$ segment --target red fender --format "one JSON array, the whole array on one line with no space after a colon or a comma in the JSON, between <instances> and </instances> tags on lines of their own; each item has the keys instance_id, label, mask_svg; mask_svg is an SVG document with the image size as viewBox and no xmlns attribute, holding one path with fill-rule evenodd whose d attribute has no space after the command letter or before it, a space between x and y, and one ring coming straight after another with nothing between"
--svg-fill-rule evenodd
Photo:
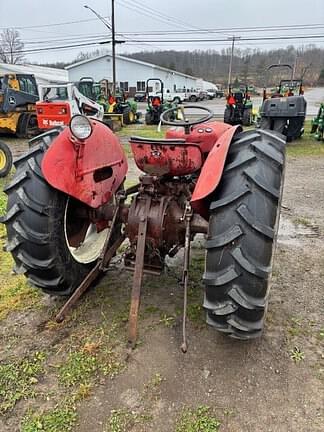
<instances>
[{"instance_id":1,"label":"red fender","mask_svg":"<svg viewBox=\"0 0 324 432\"><path fill-rule=\"evenodd\" d=\"M107 126L100 122L91 119L93 131L89 138L82 141L75 138L71 133L69 128L65 128L53 141L46 153L43 159L41 168L46 180L52 187L61 191L81 201L93 208L97 208L102 205L108 202L113 194L118 190L124 179L128 169L127 159L119 140Z\"/></svg>"},{"instance_id":2,"label":"red fender","mask_svg":"<svg viewBox=\"0 0 324 432\"><path fill-rule=\"evenodd\" d=\"M198 212L202 217L208 218L208 209L205 204L204 199L213 192L220 182L223 172L225 162L230 144L235 133L241 126L237 126L231 127L224 132L217 140L209 154L203 166L191 199L191 204L194 210Z\"/></svg>"}]
</instances>

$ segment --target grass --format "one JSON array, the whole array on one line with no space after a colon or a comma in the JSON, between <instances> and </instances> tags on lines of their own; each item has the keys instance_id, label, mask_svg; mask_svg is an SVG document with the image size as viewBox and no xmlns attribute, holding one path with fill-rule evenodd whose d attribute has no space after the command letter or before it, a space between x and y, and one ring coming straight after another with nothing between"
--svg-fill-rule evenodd
<instances>
[{"instance_id":1,"label":"grass","mask_svg":"<svg viewBox=\"0 0 324 432\"><path fill-rule=\"evenodd\" d=\"M147 414L141 414L129 411L124 409L119 410L114 410L112 411L106 427L105 432L128 432L136 425L143 424L151 420L153 418Z\"/></svg>"},{"instance_id":2,"label":"grass","mask_svg":"<svg viewBox=\"0 0 324 432\"><path fill-rule=\"evenodd\" d=\"M72 430L77 418L77 415L74 408L70 406L66 406L63 403L62 406L58 406L51 410L46 411L40 414L29 412L23 419L20 431L23 432L68 432Z\"/></svg>"},{"instance_id":3,"label":"grass","mask_svg":"<svg viewBox=\"0 0 324 432\"><path fill-rule=\"evenodd\" d=\"M44 371L43 366L46 355L41 352L36 352L31 358L25 358L21 360L14 360L9 363L0 364L0 413L6 412L12 409L19 400L29 398L35 396L34 386L38 383L38 378Z\"/></svg>"},{"instance_id":4,"label":"grass","mask_svg":"<svg viewBox=\"0 0 324 432\"><path fill-rule=\"evenodd\" d=\"M0 320L6 318L9 313L13 311L27 309L39 304L40 295L38 291L28 286L27 282L24 276L15 275L14 278L11 273L14 263L10 254L3 252L5 246L6 236L5 226L0 223L0 284L1 288L0 295ZM0 179L0 216L4 215L6 211L7 201L7 197L3 190L4 187L8 181L8 177L7 179Z\"/></svg>"},{"instance_id":5,"label":"grass","mask_svg":"<svg viewBox=\"0 0 324 432\"><path fill-rule=\"evenodd\" d=\"M305 132L302 138L287 145L287 155L293 157L316 156L324 156L324 143L316 141L314 137L310 133L311 125L311 121L305 121Z\"/></svg>"},{"instance_id":6,"label":"grass","mask_svg":"<svg viewBox=\"0 0 324 432\"><path fill-rule=\"evenodd\" d=\"M218 432L221 425L220 421L212 415L210 407L206 406L200 406L196 409L186 408L183 412L176 426L175 432Z\"/></svg>"},{"instance_id":7,"label":"grass","mask_svg":"<svg viewBox=\"0 0 324 432\"><path fill-rule=\"evenodd\" d=\"M118 136L123 137L140 136L146 138L160 138L164 137L165 132L166 128L162 127L160 133L157 129L157 126L150 126L143 124L138 124L136 125L130 125L121 129L121 130L116 133Z\"/></svg>"},{"instance_id":8,"label":"grass","mask_svg":"<svg viewBox=\"0 0 324 432\"><path fill-rule=\"evenodd\" d=\"M70 353L66 360L58 369L60 383L67 387L76 386L82 386L85 390L91 386L91 383L97 379L100 373L106 376L115 376L122 368L122 364L118 360L116 354L112 351L108 349L87 349L86 346L81 350Z\"/></svg>"},{"instance_id":9,"label":"grass","mask_svg":"<svg viewBox=\"0 0 324 432\"><path fill-rule=\"evenodd\" d=\"M293 222L297 225L301 225L308 228L312 228L313 226L312 222L307 219L303 217L298 217L293 220Z\"/></svg>"},{"instance_id":10,"label":"grass","mask_svg":"<svg viewBox=\"0 0 324 432\"><path fill-rule=\"evenodd\" d=\"M290 349L290 357L295 363L299 363L301 361L305 359L305 355L303 351L300 350L300 348L295 346L291 351Z\"/></svg>"}]
</instances>

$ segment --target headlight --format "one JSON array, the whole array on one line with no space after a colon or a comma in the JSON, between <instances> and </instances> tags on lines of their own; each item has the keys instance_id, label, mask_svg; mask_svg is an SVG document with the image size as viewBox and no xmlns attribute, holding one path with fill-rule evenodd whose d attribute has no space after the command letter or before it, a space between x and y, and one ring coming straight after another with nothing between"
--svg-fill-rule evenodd
<instances>
[{"instance_id":1,"label":"headlight","mask_svg":"<svg viewBox=\"0 0 324 432\"><path fill-rule=\"evenodd\" d=\"M80 115L76 115L71 118L70 125L69 125L71 132L77 139L84 140L88 138L91 135L92 131L92 126L89 119L87 117Z\"/></svg>"}]
</instances>

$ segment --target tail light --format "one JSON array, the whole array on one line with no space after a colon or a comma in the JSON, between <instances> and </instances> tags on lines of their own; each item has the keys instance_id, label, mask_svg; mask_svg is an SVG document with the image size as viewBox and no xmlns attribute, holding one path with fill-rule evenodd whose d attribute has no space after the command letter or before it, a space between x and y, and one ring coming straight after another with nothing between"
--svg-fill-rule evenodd
<instances>
[{"instance_id":1,"label":"tail light","mask_svg":"<svg viewBox=\"0 0 324 432\"><path fill-rule=\"evenodd\" d=\"M60 116L61 115L67 114L67 109L63 107L64 108L60 108L62 109L59 111Z\"/></svg>"},{"instance_id":2,"label":"tail light","mask_svg":"<svg viewBox=\"0 0 324 432\"><path fill-rule=\"evenodd\" d=\"M43 109L41 108L37 108L37 114L42 114L43 113Z\"/></svg>"}]
</instances>

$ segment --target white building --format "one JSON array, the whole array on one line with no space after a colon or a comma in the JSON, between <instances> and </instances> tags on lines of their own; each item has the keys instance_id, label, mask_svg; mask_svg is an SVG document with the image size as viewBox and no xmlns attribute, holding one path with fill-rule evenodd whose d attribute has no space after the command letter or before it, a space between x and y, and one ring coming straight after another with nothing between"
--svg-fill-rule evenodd
<instances>
[{"instance_id":1,"label":"white building","mask_svg":"<svg viewBox=\"0 0 324 432\"><path fill-rule=\"evenodd\" d=\"M34 75L36 80L37 84L62 83L68 82L68 73L66 70L35 65L18 65L14 64L0 63L0 76L7 74L30 74Z\"/></svg>"},{"instance_id":2,"label":"white building","mask_svg":"<svg viewBox=\"0 0 324 432\"><path fill-rule=\"evenodd\" d=\"M164 84L164 89L173 92L176 90L184 88L194 90L198 89L197 83L198 79L189 75L138 60L118 55L116 58L116 70L117 86L127 91L132 95L137 91L145 91L146 84L146 80L150 78L160 78ZM106 78L110 82L112 82L112 58L110 54L106 54L97 57L81 61L70 65L65 68L68 72L69 77L69 81L77 81L82 77L92 77L96 82ZM160 90L158 83L152 84L156 87L151 90L156 91Z\"/></svg>"}]
</instances>

